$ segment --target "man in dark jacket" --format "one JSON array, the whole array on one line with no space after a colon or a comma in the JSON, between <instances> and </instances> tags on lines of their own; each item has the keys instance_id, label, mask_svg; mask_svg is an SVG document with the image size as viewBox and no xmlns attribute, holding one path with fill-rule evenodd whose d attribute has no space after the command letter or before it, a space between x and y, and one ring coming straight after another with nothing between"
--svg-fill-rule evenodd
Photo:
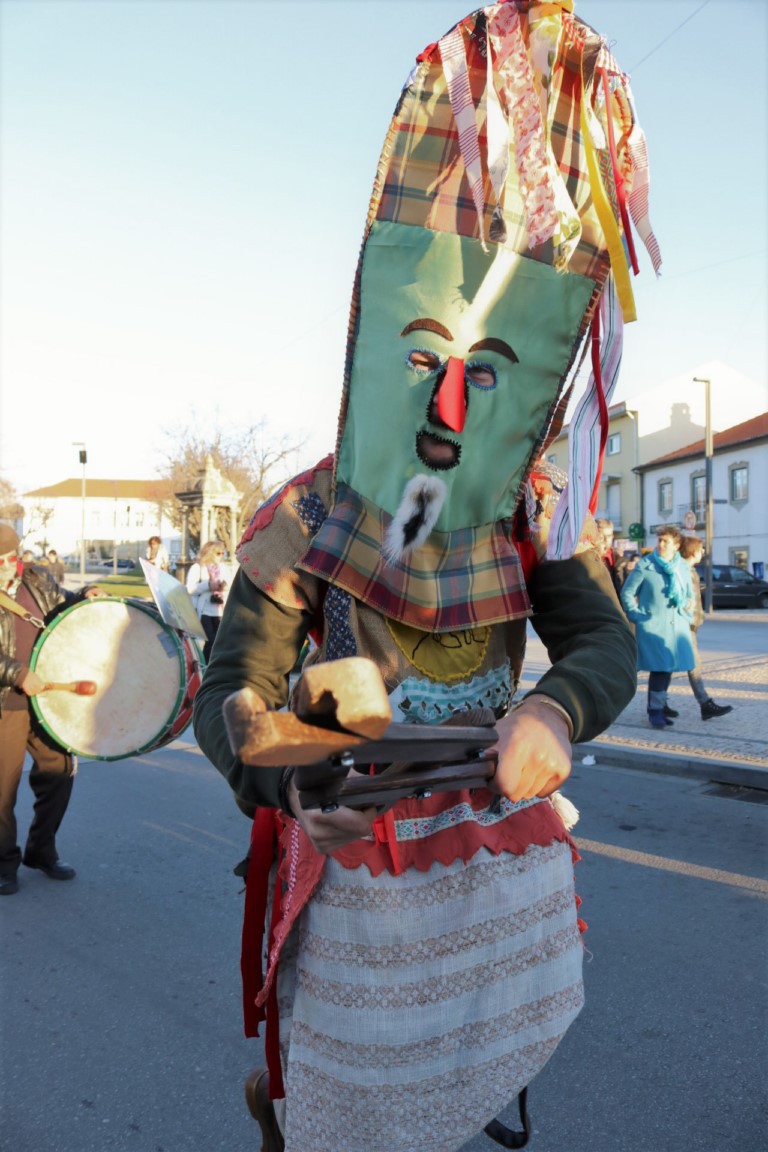
<instances>
[{"instance_id":1,"label":"man in dark jacket","mask_svg":"<svg viewBox=\"0 0 768 1152\"><path fill-rule=\"evenodd\" d=\"M102 594L96 588L77 594L62 589L45 569L27 564L19 574L17 534L7 524L0 524L0 895L14 894L18 889L17 873L20 863L39 870L51 879L70 880L75 876L75 869L59 860L55 838L71 797L75 767L74 758L58 746L41 728L33 714L29 699L45 689L44 681L29 667L33 647L42 626L61 605ZM33 760L28 780L35 796L34 813L23 856L17 844L15 804L26 751Z\"/></svg>"}]
</instances>

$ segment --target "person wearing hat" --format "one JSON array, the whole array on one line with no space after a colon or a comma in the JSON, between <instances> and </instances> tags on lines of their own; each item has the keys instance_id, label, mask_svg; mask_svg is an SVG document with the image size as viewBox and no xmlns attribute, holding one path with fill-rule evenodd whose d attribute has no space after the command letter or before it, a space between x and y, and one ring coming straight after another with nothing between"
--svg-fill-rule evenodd
<instances>
[{"instance_id":1,"label":"person wearing hat","mask_svg":"<svg viewBox=\"0 0 768 1152\"><path fill-rule=\"evenodd\" d=\"M571 771L571 743L593 738L612 723L636 692L635 642L598 552L594 511L609 398L617 377L623 321L634 318L627 259L630 215L654 252L645 199L645 148L625 78L599 35L572 15L572 2L507 2L474 12L421 54L402 92L380 157L354 287L336 452L275 493L254 515L236 551L239 564L193 714L198 742L252 820L241 961L247 1036L266 1018L267 1069L257 1069L245 1082L248 1107L261 1127L263 1152L452 1152L483 1131L508 1148L526 1142L496 1118L517 1096L527 1134L524 1091L552 1054L582 1005L582 951L568 813L556 793ZM265 710L289 706L289 676L310 631L317 643L305 666L357 656L379 667L395 722L434 726L480 709L495 718L497 767L487 787L423 791L383 811L339 806L332 811L302 808L287 748L283 771L244 764L230 743L222 707L231 694L249 688ZM547 444L558 434L581 358L592 349L592 375L570 425L570 479L544 462ZM553 665L521 700L517 696L529 620L547 647Z\"/></svg>"},{"instance_id":2,"label":"person wearing hat","mask_svg":"<svg viewBox=\"0 0 768 1152\"><path fill-rule=\"evenodd\" d=\"M76 767L73 757L55 744L37 723L29 699L46 689L43 680L29 667L33 646L45 622L59 606L102 594L96 587L75 594L59 586L45 567L26 564L19 575L18 554L20 539L12 528L0 523L0 896L17 893L19 864L38 870L51 879L64 881L74 879L75 869L59 859L55 838L70 801ZM23 855L18 845L15 805L26 752L33 759L28 779L35 797L34 812Z\"/></svg>"}]
</instances>

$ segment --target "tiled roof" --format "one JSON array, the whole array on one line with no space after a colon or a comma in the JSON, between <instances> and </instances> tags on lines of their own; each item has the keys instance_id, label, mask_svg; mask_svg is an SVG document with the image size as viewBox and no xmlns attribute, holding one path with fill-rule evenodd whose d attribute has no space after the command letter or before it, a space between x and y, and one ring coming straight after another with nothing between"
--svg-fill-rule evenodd
<instances>
[{"instance_id":1,"label":"tiled roof","mask_svg":"<svg viewBox=\"0 0 768 1152\"><path fill-rule=\"evenodd\" d=\"M713 451L716 452L768 438L768 411L723 431L713 435ZM701 439L693 443L650 461L636 470L641 471L663 463L667 463L691 457L703 456L705 452L705 440Z\"/></svg>"},{"instance_id":2,"label":"tiled roof","mask_svg":"<svg viewBox=\"0 0 768 1152\"><path fill-rule=\"evenodd\" d=\"M130 499L156 502L167 497L168 492L167 481L159 480L137 480L103 479L86 477L86 498ZM24 493L25 498L47 499L64 498L82 498L82 478L76 478L62 481L54 485L33 490Z\"/></svg>"}]
</instances>

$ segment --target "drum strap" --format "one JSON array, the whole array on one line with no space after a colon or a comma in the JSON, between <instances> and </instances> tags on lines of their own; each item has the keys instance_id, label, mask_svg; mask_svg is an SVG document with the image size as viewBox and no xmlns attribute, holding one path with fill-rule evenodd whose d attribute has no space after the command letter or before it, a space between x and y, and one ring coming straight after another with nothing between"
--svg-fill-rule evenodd
<instances>
[{"instance_id":1,"label":"drum strap","mask_svg":"<svg viewBox=\"0 0 768 1152\"><path fill-rule=\"evenodd\" d=\"M34 616L26 610L4 591L0 590L0 605L16 615L24 619L38 629L43 630L46 628L44 621Z\"/></svg>"}]
</instances>

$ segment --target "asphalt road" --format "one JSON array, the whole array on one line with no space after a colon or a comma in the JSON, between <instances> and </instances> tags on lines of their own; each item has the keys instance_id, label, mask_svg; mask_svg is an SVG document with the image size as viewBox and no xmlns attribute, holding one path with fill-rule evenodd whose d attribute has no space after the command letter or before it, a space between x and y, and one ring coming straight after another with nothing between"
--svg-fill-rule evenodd
<instances>
[{"instance_id":1,"label":"asphalt road","mask_svg":"<svg viewBox=\"0 0 768 1152\"><path fill-rule=\"evenodd\" d=\"M768 622L768 610L751 611L734 609L735 610L719 610L706 617L697 634L697 640L702 656L720 657L765 656L765 626Z\"/></svg>"},{"instance_id":2,"label":"asphalt road","mask_svg":"<svg viewBox=\"0 0 768 1152\"><path fill-rule=\"evenodd\" d=\"M0 954L2 1073L0 1140L3 1152L256 1152L259 1134L242 1101L242 1080L260 1058L260 1042L242 1038L239 979L240 883L230 871L246 849L248 826L222 782L190 741L121 763L82 762L72 804L60 837L61 855L79 869L76 881L61 885L22 868L20 894L2 900ZM587 922L587 1006L554 1058L531 1088L535 1152L758 1152L765 1135L767 883L765 879L768 805L705 794L706 786L669 777L577 765L567 792L583 813L576 832L583 851L576 880ZM29 823L30 792L23 782L18 809L22 829ZM481 1135L465 1152L496 1148Z\"/></svg>"}]
</instances>

